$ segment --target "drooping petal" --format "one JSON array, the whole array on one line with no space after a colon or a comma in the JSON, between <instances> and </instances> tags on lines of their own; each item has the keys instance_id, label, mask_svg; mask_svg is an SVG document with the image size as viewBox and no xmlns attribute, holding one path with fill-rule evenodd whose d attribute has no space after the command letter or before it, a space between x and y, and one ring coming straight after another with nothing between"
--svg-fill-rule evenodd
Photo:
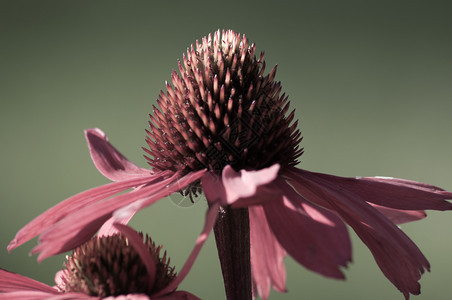
<instances>
[{"instance_id":1,"label":"drooping petal","mask_svg":"<svg viewBox=\"0 0 452 300\"><path fill-rule=\"evenodd\" d=\"M52 294L56 294L59 292L54 288L45 284L24 276L15 273L0 269L0 292L5 293L3 292L25 291L38 291Z\"/></svg>"},{"instance_id":2,"label":"drooping petal","mask_svg":"<svg viewBox=\"0 0 452 300\"><path fill-rule=\"evenodd\" d=\"M143 238L138 235L134 230L127 226L122 224L113 224L123 235L127 237L128 241L139 255L143 264L145 265L149 277L148 290L150 291L154 285L155 281L156 269L157 269L156 262L152 256L150 255L149 251L143 242Z\"/></svg>"},{"instance_id":3,"label":"drooping petal","mask_svg":"<svg viewBox=\"0 0 452 300\"><path fill-rule=\"evenodd\" d=\"M395 224L401 224L414 221L420 220L426 217L425 211L421 210L408 210L396 209L379 205L374 203L366 202L375 208L384 215ZM312 198L317 204L329 209L334 211L334 209L325 199L318 197ZM288 178L291 185L297 190L302 190L305 188L298 181L292 178ZM293 177L296 178L297 175Z\"/></svg>"},{"instance_id":4,"label":"drooping petal","mask_svg":"<svg viewBox=\"0 0 452 300\"><path fill-rule=\"evenodd\" d=\"M148 176L153 173L151 170L138 167L121 154L117 149L110 144L107 137L104 132L97 128L85 130L85 135L88 145L91 157L96 167L101 174L113 181L120 181L133 178Z\"/></svg>"},{"instance_id":5,"label":"drooping petal","mask_svg":"<svg viewBox=\"0 0 452 300\"><path fill-rule=\"evenodd\" d=\"M259 205L271 200L278 196L278 192L267 185L276 179L280 166L276 164L268 168L257 171L251 171L241 170L238 173L229 166L225 167L221 176L211 172L205 174L201 180L202 187L208 201L211 202L220 201L222 205L231 205L233 208L246 207L253 205Z\"/></svg>"},{"instance_id":6,"label":"drooping petal","mask_svg":"<svg viewBox=\"0 0 452 300\"><path fill-rule=\"evenodd\" d=\"M447 194L451 195L452 193L448 192L441 188L436 186L431 185L426 183L420 182L404 179L391 177L375 176L373 177L356 177L356 179L386 183L395 184L402 186L404 186L435 193L444 194L442 195Z\"/></svg>"},{"instance_id":7,"label":"drooping petal","mask_svg":"<svg viewBox=\"0 0 452 300\"><path fill-rule=\"evenodd\" d=\"M311 172L295 168L291 168L288 173L290 177L296 179L297 176L307 176L312 175L330 182L337 189L343 189L352 192L368 202L387 207L404 210L425 210L429 209L436 210L452 210L452 204L444 200L452 199L452 193L444 190L438 187L419 182L387 177L359 177L353 178L336 176L327 174Z\"/></svg>"},{"instance_id":8,"label":"drooping petal","mask_svg":"<svg viewBox=\"0 0 452 300\"><path fill-rule=\"evenodd\" d=\"M208 171L205 169L197 171L191 172L182 177L183 178L178 177L168 185L164 188L168 191L166 191L165 197L175 192L181 191L185 188L190 184L201 178ZM145 207L149 206L155 202L154 198L148 198L138 201L134 202L128 205L121 208L114 212L113 216L119 220L127 217Z\"/></svg>"},{"instance_id":9,"label":"drooping petal","mask_svg":"<svg viewBox=\"0 0 452 300\"><path fill-rule=\"evenodd\" d=\"M195 246L187 260L182 268L178 274L169 285L160 291L153 296L163 296L170 293L176 289L177 287L187 275L191 268L201 249L208 237L216 221L220 204L217 202L211 204L206 214L206 220L203 229L201 233L197 239Z\"/></svg>"},{"instance_id":10,"label":"drooping petal","mask_svg":"<svg viewBox=\"0 0 452 300\"><path fill-rule=\"evenodd\" d=\"M39 291L31 291L27 290L25 291L16 291L4 293L0 293L0 300L32 300L49 299L53 294L45 292Z\"/></svg>"},{"instance_id":11,"label":"drooping petal","mask_svg":"<svg viewBox=\"0 0 452 300\"><path fill-rule=\"evenodd\" d=\"M133 213L127 216L122 217L124 218L119 218L114 216L109 218L102 226L99 230L97 234L98 237L107 236L111 236L118 233L118 231L116 227L115 228L115 224L120 224L127 225L137 211L134 211Z\"/></svg>"},{"instance_id":12,"label":"drooping petal","mask_svg":"<svg viewBox=\"0 0 452 300\"><path fill-rule=\"evenodd\" d=\"M138 207L145 207L183 188L192 182L198 179L204 174L205 170L203 170L186 175L181 179L177 173L170 177L161 181L153 183L127 193L117 195L100 202L95 203L79 210L68 216L50 228L40 236L39 243L31 252L36 253L41 252L37 260L40 261L47 257L70 250L78 246L92 237L95 233L113 214L117 210L124 208L129 209L135 205ZM126 210L123 214L130 215L130 212ZM121 213L118 217L122 217Z\"/></svg>"},{"instance_id":13,"label":"drooping petal","mask_svg":"<svg viewBox=\"0 0 452 300\"><path fill-rule=\"evenodd\" d=\"M211 171L207 173L201 178L201 182L202 188L208 202L211 203L219 202L220 203L226 203L227 201L226 192L223 184L221 179L221 175L218 175Z\"/></svg>"},{"instance_id":14,"label":"drooping petal","mask_svg":"<svg viewBox=\"0 0 452 300\"><path fill-rule=\"evenodd\" d=\"M143 188L134 190L130 192L117 195L85 207L69 215L41 234L38 245L32 250L32 254L40 252L38 261L50 256L70 250L89 240L112 215L114 211L144 198L149 197L156 201L167 195L165 186L166 186L177 180L178 174L174 174L173 176L147 185Z\"/></svg>"},{"instance_id":15,"label":"drooping petal","mask_svg":"<svg viewBox=\"0 0 452 300\"><path fill-rule=\"evenodd\" d=\"M375 208L386 217L395 224L401 224L414 221L420 220L426 217L428 215L424 212L426 211L418 210L400 210L382 206L375 204L371 203L367 203L369 204Z\"/></svg>"},{"instance_id":16,"label":"drooping petal","mask_svg":"<svg viewBox=\"0 0 452 300\"><path fill-rule=\"evenodd\" d=\"M345 225L339 217L333 213L307 201L293 190L284 180L279 179L274 183L282 192L283 194L280 200L266 202L263 206L268 223L273 233L283 248L298 262L309 269L325 276L341 279L345 277L340 269L341 266L345 267L351 259L351 242Z\"/></svg>"},{"instance_id":17,"label":"drooping petal","mask_svg":"<svg viewBox=\"0 0 452 300\"><path fill-rule=\"evenodd\" d=\"M19 231L8 246L8 250L10 251L38 235L72 213L76 212L85 207L130 188L139 186L150 182L162 180L162 179L171 175L173 173L166 171L157 174L139 178L135 178L118 182L111 183L85 191L71 197L57 204L40 215L30 222Z\"/></svg>"},{"instance_id":18,"label":"drooping petal","mask_svg":"<svg viewBox=\"0 0 452 300\"><path fill-rule=\"evenodd\" d=\"M222 180L226 193L226 201L221 205L230 205L240 199L247 198L254 196L258 188L272 182L277 178L280 167L278 163L270 167L256 171L251 171L241 170L237 172L229 165L224 168L222 174Z\"/></svg>"},{"instance_id":19,"label":"drooping petal","mask_svg":"<svg viewBox=\"0 0 452 300\"><path fill-rule=\"evenodd\" d=\"M98 297L92 297L88 295L77 293L53 294L40 291L14 291L16 292L0 293L0 300L58 300L66 300L89 299L98 299Z\"/></svg>"},{"instance_id":20,"label":"drooping petal","mask_svg":"<svg viewBox=\"0 0 452 300\"><path fill-rule=\"evenodd\" d=\"M429 270L429 263L415 244L392 222L380 213L352 190L348 190L334 182L335 177L319 176L315 173L308 172L295 177L298 183L297 190L303 197L314 202L323 201L327 201L332 208L354 229L357 234L370 250L383 273L405 296L408 299L410 293L415 295L420 293L420 286L418 281L425 269Z\"/></svg>"},{"instance_id":21,"label":"drooping petal","mask_svg":"<svg viewBox=\"0 0 452 300\"><path fill-rule=\"evenodd\" d=\"M420 286L418 282L425 269L429 270L429 264L415 244L399 230L400 234L394 238L389 238L386 233L372 227L366 226L367 218L360 218L355 215L348 214L347 212L338 210L350 226L354 229L357 234L370 250L383 273L405 296L407 300L410 293L416 295L420 294ZM395 242L396 238L400 238L400 242Z\"/></svg>"},{"instance_id":22,"label":"drooping petal","mask_svg":"<svg viewBox=\"0 0 452 300\"><path fill-rule=\"evenodd\" d=\"M250 251L253 287L262 299L266 300L269 296L271 285L277 292L286 292L286 272L283 260L286 255L285 251L277 241L270 229L266 219L264 209L260 206L253 206L249 208L250 236Z\"/></svg>"}]
</instances>

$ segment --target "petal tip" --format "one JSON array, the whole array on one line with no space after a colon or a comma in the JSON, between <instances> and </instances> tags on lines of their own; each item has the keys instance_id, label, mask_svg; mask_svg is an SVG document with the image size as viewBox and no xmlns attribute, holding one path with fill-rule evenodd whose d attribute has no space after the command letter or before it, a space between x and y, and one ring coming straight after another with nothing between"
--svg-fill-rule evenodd
<instances>
[{"instance_id":1,"label":"petal tip","mask_svg":"<svg viewBox=\"0 0 452 300\"><path fill-rule=\"evenodd\" d=\"M37 262L40 263L45 259L50 257L51 256L56 254L54 253L48 253L51 251L45 251L45 250L40 252L37 258ZM32 250L33 251L29 254L36 254L37 252Z\"/></svg>"},{"instance_id":2,"label":"petal tip","mask_svg":"<svg viewBox=\"0 0 452 300\"><path fill-rule=\"evenodd\" d=\"M99 136L104 137L106 136L104 132L101 129L97 128L89 128L85 130L84 129L85 135L91 134Z\"/></svg>"},{"instance_id":3,"label":"petal tip","mask_svg":"<svg viewBox=\"0 0 452 300\"><path fill-rule=\"evenodd\" d=\"M8 245L7 247L7 251L10 252L17 247L17 239L13 239Z\"/></svg>"}]
</instances>

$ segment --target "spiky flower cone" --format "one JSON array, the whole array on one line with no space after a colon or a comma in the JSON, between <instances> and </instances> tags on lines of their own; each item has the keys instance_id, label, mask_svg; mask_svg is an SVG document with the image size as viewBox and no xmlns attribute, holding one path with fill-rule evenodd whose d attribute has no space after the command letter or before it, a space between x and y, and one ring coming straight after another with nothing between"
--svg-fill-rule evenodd
<instances>
[{"instance_id":1,"label":"spiky flower cone","mask_svg":"<svg viewBox=\"0 0 452 300\"><path fill-rule=\"evenodd\" d=\"M161 246L156 246L148 236L144 237L144 242L149 252L156 262L156 269L155 280L152 287L149 286L149 279L146 267L133 246L129 244L127 238L120 234L106 237L95 238L77 248L73 251L72 255L67 257L66 268L62 272L61 284L57 287L63 292L75 292L82 293L87 295L103 297L124 295L141 293L151 295L156 293L165 287L173 280L176 275L174 268L169 265L170 261L166 254L166 250L161 257Z\"/></svg>"},{"instance_id":2,"label":"spiky flower cone","mask_svg":"<svg viewBox=\"0 0 452 300\"><path fill-rule=\"evenodd\" d=\"M144 150L149 154L148 163L156 169L188 172L206 168L220 172L227 164L237 169L260 169L278 163L284 166L297 164L296 160L302 153L302 149L298 149L298 145L301 140L300 133L296 128L298 123L290 124L294 116L293 111L287 118L285 115L289 108L288 97L280 95L281 87L280 83L275 81L276 67L264 77L265 65L263 52L256 60L254 44L250 45L246 37L231 31L217 31L212 39L210 34L199 43L191 47L183 57L183 62L178 62L180 75L174 70L172 74L173 87L167 83L167 94L161 91L158 101L159 108L154 107L154 113L151 118L147 141L149 148Z\"/></svg>"}]
</instances>

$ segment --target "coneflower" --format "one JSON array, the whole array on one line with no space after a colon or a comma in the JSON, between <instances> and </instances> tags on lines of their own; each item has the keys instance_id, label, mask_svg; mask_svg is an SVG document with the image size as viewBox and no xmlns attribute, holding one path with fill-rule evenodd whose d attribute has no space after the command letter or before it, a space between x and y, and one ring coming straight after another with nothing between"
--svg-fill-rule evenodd
<instances>
[{"instance_id":1,"label":"coneflower","mask_svg":"<svg viewBox=\"0 0 452 300\"><path fill-rule=\"evenodd\" d=\"M184 278L177 275L166 253L161 253L162 246L156 246L149 236L144 236L124 225L116 225L120 232L109 236L104 236L92 239L73 250L72 254L66 258L65 268L55 275L56 286L52 287L29 278L0 269L0 299L107 299L151 300L189 299L193 300L200 299L187 291L176 291L177 284Z\"/></svg>"},{"instance_id":2,"label":"coneflower","mask_svg":"<svg viewBox=\"0 0 452 300\"><path fill-rule=\"evenodd\" d=\"M254 44L250 44L245 36L229 31L218 32L191 46L178 64L179 72L172 73L172 84L166 83L166 92L161 92L151 118L147 139L146 157L151 167L147 169L137 167L120 154L108 141L104 133L98 129L87 129L86 135L92 159L101 173L115 182L83 192L68 199L45 212L19 231L9 248L13 248L40 234L39 244L32 252L40 252L39 259L72 249L88 239L101 227L101 232L108 232L113 223L126 223L135 212L175 192L193 196L203 192L210 206L206 224L213 224L218 215L211 213L219 203L221 207L215 231L228 299L246 299L251 297L249 274L251 268L253 286L262 299L267 299L271 288L281 292L285 291L285 270L283 259L287 253L308 269L332 278L344 278L342 270L351 261L351 244L345 223L353 229L370 250L383 273L408 299L410 294L420 294L419 279L429 263L417 247L395 224L421 219L426 216L424 210L452 210L452 204L444 200L452 198L452 193L428 184L395 178L369 177L347 178L307 171L296 167L303 151L300 147L301 136L293 111L289 113L289 100L281 91L281 84L275 81L276 67L266 76L263 53L256 57ZM117 194L129 188L135 189L127 193Z\"/></svg>"}]
</instances>

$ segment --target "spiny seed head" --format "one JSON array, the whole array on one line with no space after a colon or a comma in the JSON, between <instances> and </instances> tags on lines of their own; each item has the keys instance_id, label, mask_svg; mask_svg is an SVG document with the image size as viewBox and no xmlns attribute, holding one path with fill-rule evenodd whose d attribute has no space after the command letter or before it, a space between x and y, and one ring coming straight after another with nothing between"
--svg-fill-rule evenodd
<instances>
[{"instance_id":1,"label":"spiny seed head","mask_svg":"<svg viewBox=\"0 0 452 300\"><path fill-rule=\"evenodd\" d=\"M269 74L264 76L265 67L264 54L260 54L258 59L255 55L255 44L250 44L246 36L230 31L215 32L213 36L209 35L190 47L183 56L183 60L178 62L179 73L172 71L172 85L166 83L167 93L161 92L157 101L159 107L154 107L146 140L149 148L144 148L148 162L156 170L171 170L186 173L206 168L219 172L228 164L235 169L259 169L278 163L284 166L297 164L297 158L304 152L298 145L302 138L297 126L297 122L291 123L294 117L294 110L286 117L289 107L288 97L281 93L281 83L275 81L276 65Z\"/></svg>"},{"instance_id":2,"label":"spiny seed head","mask_svg":"<svg viewBox=\"0 0 452 300\"><path fill-rule=\"evenodd\" d=\"M75 249L70 257L67 257L66 268L62 272L61 284L57 287L63 292L78 292L93 296L103 297L133 294L133 293L154 294L168 285L173 280L176 275L174 268L169 266L170 260L166 257L166 250L160 258L161 246L157 247L147 235L143 240L153 258L156 263L156 271L154 284L151 290L149 288L149 279L146 267L132 245L129 244L127 238L120 234L111 236L106 236L99 238L95 238Z\"/></svg>"}]
</instances>

